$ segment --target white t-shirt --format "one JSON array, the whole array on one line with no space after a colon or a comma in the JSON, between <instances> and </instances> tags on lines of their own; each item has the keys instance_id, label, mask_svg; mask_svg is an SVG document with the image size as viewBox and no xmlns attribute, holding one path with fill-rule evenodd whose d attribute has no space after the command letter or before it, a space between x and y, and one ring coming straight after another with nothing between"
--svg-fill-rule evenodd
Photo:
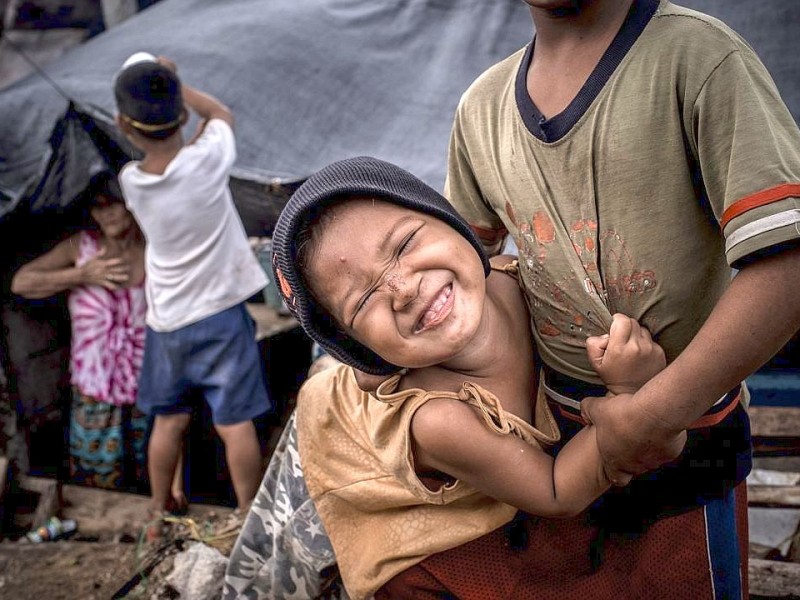
<instances>
[{"instance_id":1,"label":"white t-shirt","mask_svg":"<svg viewBox=\"0 0 800 600\"><path fill-rule=\"evenodd\" d=\"M229 188L229 173L236 157L235 139L231 127L222 120L212 119L196 142L182 148L160 176L141 171L138 160L127 164L121 172L119 178L128 208L135 216L147 241L145 260L146 271L147 325L156 331L172 331L220 312L245 300L263 288L267 282L265 274L249 246L245 231L234 205Z\"/></svg>"}]
</instances>

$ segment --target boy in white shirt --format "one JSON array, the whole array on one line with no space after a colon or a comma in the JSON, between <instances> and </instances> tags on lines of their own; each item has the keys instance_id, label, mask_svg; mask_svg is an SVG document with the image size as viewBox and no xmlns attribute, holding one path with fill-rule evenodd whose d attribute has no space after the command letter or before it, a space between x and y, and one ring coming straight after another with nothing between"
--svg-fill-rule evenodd
<instances>
[{"instance_id":1,"label":"boy in white shirt","mask_svg":"<svg viewBox=\"0 0 800 600\"><path fill-rule=\"evenodd\" d=\"M200 389L212 410L214 425L224 444L238 508L246 509L257 491L261 474L261 450L252 419L268 410L270 403L266 395L252 321L243 302L264 287L267 279L250 248L229 190L229 173L236 156L232 113L220 101L179 81L173 62L161 56L157 61L145 60L126 65L116 79L117 123L130 142L144 153L142 160L128 163L118 175L129 208L146 236L146 292L148 303L145 354L137 402L142 411L156 416L148 448L148 463L154 515L165 511L183 437L191 419L191 408L183 399L189 389ZM185 143L180 129L187 119L187 109L193 109L202 119L198 136Z\"/></svg>"}]
</instances>

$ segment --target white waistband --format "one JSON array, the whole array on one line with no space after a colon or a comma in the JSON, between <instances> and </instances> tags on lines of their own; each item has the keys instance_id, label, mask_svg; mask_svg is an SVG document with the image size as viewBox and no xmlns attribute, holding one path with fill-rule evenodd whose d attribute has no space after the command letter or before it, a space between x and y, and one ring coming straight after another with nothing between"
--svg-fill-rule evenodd
<instances>
[{"instance_id":1,"label":"white waistband","mask_svg":"<svg viewBox=\"0 0 800 600\"><path fill-rule=\"evenodd\" d=\"M571 408L576 411L580 412L580 401L568 397L563 395L549 387L546 383L543 383L544 392L548 398L564 406ZM727 397L729 393L725 393L720 399L715 402L713 406L717 405L724 401Z\"/></svg>"}]
</instances>

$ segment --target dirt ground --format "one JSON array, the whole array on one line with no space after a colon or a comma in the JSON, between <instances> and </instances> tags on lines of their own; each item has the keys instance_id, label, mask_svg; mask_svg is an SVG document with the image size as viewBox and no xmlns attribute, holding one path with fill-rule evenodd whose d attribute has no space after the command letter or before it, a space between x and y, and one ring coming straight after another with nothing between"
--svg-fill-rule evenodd
<instances>
[{"instance_id":1,"label":"dirt ground","mask_svg":"<svg viewBox=\"0 0 800 600\"><path fill-rule=\"evenodd\" d=\"M116 542L91 542L62 541L39 545L23 545L12 542L0 544L0 598L16 599L87 600L109 600L136 570L135 545Z\"/></svg>"},{"instance_id":2,"label":"dirt ground","mask_svg":"<svg viewBox=\"0 0 800 600\"><path fill-rule=\"evenodd\" d=\"M176 519L169 527L164 539L157 545L147 545L141 537L142 529L147 520L147 497L71 486L65 486L63 517L77 521L78 530L66 540L36 544L10 539L0 542L0 600L110 600L128 584L129 589L118 598L173 598L162 580L171 570L172 558L184 541L201 540L228 555L239 530L239 522L231 521L231 508L192 504L188 515ZM137 584L133 578L155 565Z\"/></svg>"},{"instance_id":3,"label":"dirt ground","mask_svg":"<svg viewBox=\"0 0 800 600\"><path fill-rule=\"evenodd\" d=\"M175 600L178 596L164 581L172 569L174 555L189 542L198 539L228 556L242 524L231 516L232 510L226 507L192 504L188 515L173 521L163 541L157 546L146 545L141 539L142 528L147 521L147 496L105 491L75 486L65 486L63 492L65 503L62 517L76 520L78 531L67 540L34 544L6 539L0 543L0 600L110 600L114 598L157 600ZM759 560L751 560L751 593L754 589L773 590L775 576L762 569L753 571ZM754 544L751 538L750 553L752 559L786 560L777 556L774 548ZM762 468L775 466L792 467L792 472L800 472L800 462L789 463L792 459L780 457L780 465L762 464ZM800 574L799 565L785 575L796 583ZM795 563L762 561L764 565L790 566ZM757 599L779 597L764 593L750 596ZM144 573L140 581L135 578Z\"/></svg>"}]
</instances>

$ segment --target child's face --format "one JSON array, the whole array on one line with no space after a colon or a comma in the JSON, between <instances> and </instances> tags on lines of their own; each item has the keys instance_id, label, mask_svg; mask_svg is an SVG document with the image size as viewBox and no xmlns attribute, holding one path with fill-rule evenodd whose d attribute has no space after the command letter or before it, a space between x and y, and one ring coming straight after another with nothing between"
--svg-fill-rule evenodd
<instances>
[{"instance_id":1,"label":"child's face","mask_svg":"<svg viewBox=\"0 0 800 600\"><path fill-rule=\"evenodd\" d=\"M473 339L481 323L485 296L485 278L482 262L472 245L454 229L437 218L384 201L368 199L353 199L333 207L309 255L306 273L315 297L337 320L347 333L388 361L398 366L415 368L439 364L459 355Z\"/></svg>"}]
</instances>

